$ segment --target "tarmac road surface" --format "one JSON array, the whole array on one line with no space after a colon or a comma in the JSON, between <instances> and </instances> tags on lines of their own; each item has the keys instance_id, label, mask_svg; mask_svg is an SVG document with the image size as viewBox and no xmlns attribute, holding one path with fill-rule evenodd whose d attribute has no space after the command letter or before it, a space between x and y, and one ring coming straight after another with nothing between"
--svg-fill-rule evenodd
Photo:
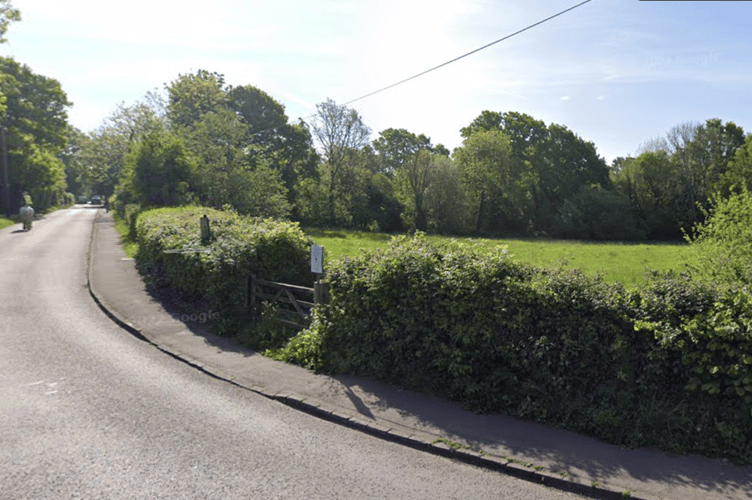
<instances>
[{"instance_id":1,"label":"tarmac road surface","mask_svg":"<svg viewBox=\"0 0 752 500\"><path fill-rule=\"evenodd\" d=\"M101 499L368 498L477 498L552 499L580 497L391 443L315 418L208 375L177 360L116 326L93 302L86 287L87 252L96 209L79 207L54 213L36 222L31 232L20 232L20 224L0 232L0 500L43 499Z\"/></svg>"}]
</instances>

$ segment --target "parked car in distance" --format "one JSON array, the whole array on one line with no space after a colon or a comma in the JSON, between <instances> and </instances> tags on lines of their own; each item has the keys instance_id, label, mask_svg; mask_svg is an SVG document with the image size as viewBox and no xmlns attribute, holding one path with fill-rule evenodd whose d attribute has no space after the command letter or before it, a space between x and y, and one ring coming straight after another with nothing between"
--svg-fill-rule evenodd
<instances>
[{"instance_id":1,"label":"parked car in distance","mask_svg":"<svg viewBox=\"0 0 752 500\"><path fill-rule=\"evenodd\" d=\"M85 196L79 196L77 200L77 203L80 204L86 204L88 200L89 199Z\"/></svg>"},{"instance_id":2,"label":"parked car in distance","mask_svg":"<svg viewBox=\"0 0 752 500\"><path fill-rule=\"evenodd\" d=\"M97 196L93 196L91 199L90 203L93 205L101 205L102 203L101 197Z\"/></svg>"}]
</instances>

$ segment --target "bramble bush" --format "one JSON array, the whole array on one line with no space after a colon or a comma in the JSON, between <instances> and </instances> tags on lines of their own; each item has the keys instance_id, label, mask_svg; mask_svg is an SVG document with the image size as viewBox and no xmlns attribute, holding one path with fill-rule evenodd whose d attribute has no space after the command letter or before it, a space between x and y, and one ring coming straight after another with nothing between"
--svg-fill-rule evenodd
<instances>
[{"instance_id":1,"label":"bramble bush","mask_svg":"<svg viewBox=\"0 0 752 500\"><path fill-rule=\"evenodd\" d=\"M295 223L241 216L231 210L219 211L208 207L187 207L154 209L139 213L136 222L136 238L140 248L136 257L138 269L153 284L179 293L178 300L185 305L205 303L227 320L243 314L248 275L252 274L267 280L310 286L310 240ZM212 239L204 245L201 240L200 220L205 214L210 220Z\"/></svg>"},{"instance_id":2,"label":"bramble bush","mask_svg":"<svg viewBox=\"0 0 752 500\"><path fill-rule=\"evenodd\" d=\"M421 236L395 238L388 249L368 252L364 256L332 262L329 267L330 304L315 309L312 326L291 339L275 356L320 371L361 375L453 399L476 411L499 411L557 425L630 447L655 446L669 451L727 457L743 463L752 463L752 300L746 290L698 282L684 276L652 273L644 286L634 291L573 271L539 269L511 260L502 248L495 252L458 244L438 248Z\"/></svg>"}]
</instances>

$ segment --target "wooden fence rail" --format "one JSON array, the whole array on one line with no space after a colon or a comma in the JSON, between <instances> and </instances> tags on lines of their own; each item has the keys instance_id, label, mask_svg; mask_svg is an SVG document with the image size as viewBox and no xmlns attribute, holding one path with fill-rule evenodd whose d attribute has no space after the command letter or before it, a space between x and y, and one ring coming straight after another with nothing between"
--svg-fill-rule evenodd
<instances>
[{"instance_id":1,"label":"wooden fence rail","mask_svg":"<svg viewBox=\"0 0 752 500\"><path fill-rule=\"evenodd\" d=\"M251 310L254 317L260 317L261 305L266 302L275 306L277 314L275 320L285 325L300 329L307 327L310 321L310 312L317 303L325 302L327 298L326 284L317 281L315 288L306 287L263 280L251 275L248 279L247 307Z\"/></svg>"}]
</instances>

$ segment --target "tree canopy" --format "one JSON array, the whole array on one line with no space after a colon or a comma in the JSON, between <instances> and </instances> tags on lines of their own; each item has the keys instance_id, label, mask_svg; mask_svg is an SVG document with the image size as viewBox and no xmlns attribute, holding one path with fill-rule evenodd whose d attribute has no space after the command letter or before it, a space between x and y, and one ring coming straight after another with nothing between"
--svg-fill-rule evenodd
<instances>
[{"instance_id":1,"label":"tree canopy","mask_svg":"<svg viewBox=\"0 0 752 500\"><path fill-rule=\"evenodd\" d=\"M21 205L21 192L28 192L38 208L45 208L62 198L65 191L65 179L64 166L58 156L62 154L68 143L67 109L72 105L57 80L36 74L27 66L10 58L0 57L0 92L5 98L4 111L0 116L0 125L6 130L9 170L9 191L12 206Z\"/></svg>"},{"instance_id":2,"label":"tree canopy","mask_svg":"<svg viewBox=\"0 0 752 500\"><path fill-rule=\"evenodd\" d=\"M0 0L0 43L4 43L7 41L5 36L11 23L21 21L21 15L20 11L12 6L11 0Z\"/></svg>"}]
</instances>

